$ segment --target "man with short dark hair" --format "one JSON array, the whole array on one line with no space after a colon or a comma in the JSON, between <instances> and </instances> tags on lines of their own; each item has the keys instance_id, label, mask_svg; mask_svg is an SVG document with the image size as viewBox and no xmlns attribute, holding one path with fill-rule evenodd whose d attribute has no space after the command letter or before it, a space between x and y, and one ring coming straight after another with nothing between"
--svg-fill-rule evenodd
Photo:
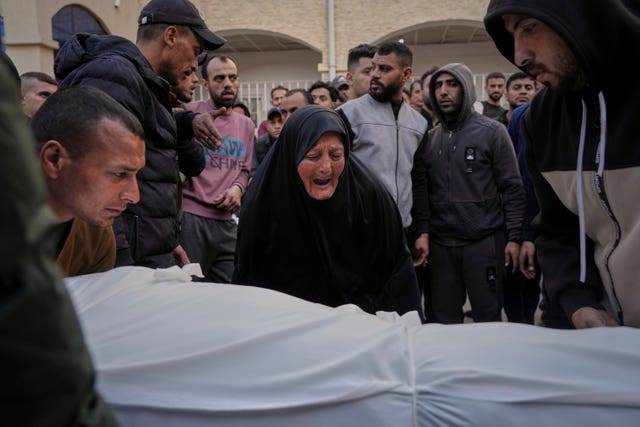
<instances>
[{"instance_id":1,"label":"man with short dark hair","mask_svg":"<svg viewBox=\"0 0 640 427\"><path fill-rule=\"evenodd\" d=\"M339 106L337 110L346 122L352 134L352 154L366 165L372 173L378 177L390 193L399 208L409 247L414 255L414 265L421 265L425 263L428 255L428 237L426 233L427 209L426 179L423 153L426 142L427 122L420 114L403 102L402 91L411 74L412 56L411 50L403 44L394 42L380 45L372 59L372 67L369 93Z\"/></svg>"},{"instance_id":2,"label":"man with short dark hair","mask_svg":"<svg viewBox=\"0 0 640 427\"><path fill-rule=\"evenodd\" d=\"M348 70L345 77L349 86L348 99L350 100L358 98L368 93L371 76L372 65L371 61L376 51L376 47L368 44L360 44L349 50L348 57Z\"/></svg>"},{"instance_id":3,"label":"man with short dark hair","mask_svg":"<svg viewBox=\"0 0 640 427\"><path fill-rule=\"evenodd\" d=\"M268 133L257 138L254 145L254 153L252 163L251 174L253 175L264 158L270 149L276 142L280 134L284 122L282 116L282 112L279 106L274 106L267 112L267 117L268 123L267 127Z\"/></svg>"},{"instance_id":4,"label":"man with short dark hair","mask_svg":"<svg viewBox=\"0 0 640 427\"><path fill-rule=\"evenodd\" d=\"M66 276L72 276L106 271L114 267L116 255L116 243L111 224L125 210L127 205L137 203L140 198L136 176L137 172L144 166L145 159L144 132L138 120L128 111L105 93L90 86L78 86L60 90L49 98L34 116L31 123L39 152L41 169L47 186L49 205L60 223L64 224L62 236L58 245L58 262Z\"/></svg>"},{"instance_id":5,"label":"man with short dark hair","mask_svg":"<svg viewBox=\"0 0 640 427\"><path fill-rule=\"evenodd\" d=\"M487 95L487 99L478 103L480 104L481 114L498 121L502 123L506 126L508 122L507 114L507 110L501 106L501 100L505 91L505 77L503 73L499 72L491 72L486 76L484 89Z\"/></svg>"},{"instance_id":6,"label":"man with short dark hair","mask_svg":"<svg viewBox=\"0 0 640 427\"><path fill-rule=\"evenodd\" d=\"M288 117L298 109L304 107L302 106L313 104L313 99L311 95L307 90L299 88L289 90L286 94L280 105L282 115L283 123L287 121Z\"/></svg>"},{"instance_id":7,"label":"man with short dark hair","mask_svg":"<svg viewBox=\"0 0 640 427\"><path fill-rule=\"evenodd\" d=\"M58 87L58 84L54 78L45 73L33 71L24 73L20 76L21 84L22 103L27 117L31 118L38 110L47 98L57 91Z\"/></svg>"},{"instance_id":8,"label":"man with short dark hair","mask_svg":"<svg viewBox=\"0 0 640 427\"><path fill-rule=\"evenodd\" d=\"M272 106L280 106L280 104L286 95L288 89L283 86L279 85L271 89L270 95L271 99L270 101ZM267 133L267 126L268 120L266 119L259 125L257 133L258 137L259 137Z\"/></svg>"},{"instance_id":9,"label":"man with short dark hair","mask_svg":"<svg viewBox=\"0 0 640 427\"><path fill-rule=\"evenodd\" d=\"M311 95L313 99L313 103L318 105L322 105L328 108L333 108L337 100L338 95L339 95L337 91L327 83L322 81L317 81L311 85L308 90Z\"/></svg>"},{"instance_id":10,"label":"man with short dark hair","mask_svg":"<svg viewBox=\"0 0 640 427\"><path fill-rule=\"evenodd\" d=\"M215 124L223 138L223 146L216 151L205 147L206 166L201 174L186 181L183 190L184 215L182 231L184 247L193 262L199 262L206 280L221 283L230 283L233 270L237 229L237 224L232 215L240 209L242 198L248 184L254 147L254 124L247 116L233 112L232 107L237 99L239 84L239 74L235 61L225 56L211 56L202 66L203 86L209 92L209 99L186 104L185 109L203 114L215 110L225 109L225 113L216 117Z\"/></svg>"},{"instance_id":11,"label":"man with short dark hair","mask_svg":"<svg viewBox=\"0 0 640 427\"><path fill-rule=\"evenodd\" d=\"M197 175L202 169L192 169L190 165L202 166L202 148L193 142L192 137L213 149L220 147L221 139L213 121L216 113L197 114L187 111L173 113L169 95L170 85L177 85L185 70L191 68L204 49L215 50L226 41L209 30L196 7L189 0L152 0L145 5L140 14L136 45L121 37L77 34L62 46L55 59L56 76L62 80L61 87L88 84L103 90L123 105L139 119L145 129L146 165L139 173L140 201L128 208L114 223L118 245L118 265L140 265L152 267L166 267L177 264L182 266L190 260L178 241L181 223L181 197L179 171L188 176Z\"/></svg>"}]
</instances>

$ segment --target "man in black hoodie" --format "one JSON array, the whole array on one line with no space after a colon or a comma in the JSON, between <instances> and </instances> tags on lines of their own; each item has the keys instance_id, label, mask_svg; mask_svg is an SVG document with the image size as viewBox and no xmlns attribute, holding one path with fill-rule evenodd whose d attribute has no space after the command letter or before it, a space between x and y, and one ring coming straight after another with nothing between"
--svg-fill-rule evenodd
<instances>
[{"instance_id":1,"label":"man in black hoodie","mask_svg":"<svg viewBox=\"0 0 640 427\"><path fill-rule=\"evenodd\" d=\"M475 322L501 321L502 287L505 266L509 266L513 271L517 268L525 203L525 196L512 143L505 127L497 122L475 111L473 105L476 99L472 72L465 64L453 63L440 68L431 76L429 92L434 114L440 123L428 132L429 142L425 151L430 216L429 223L429 277L433 318L439 323L462 323L464 319L462 310L467 294L470 301Z\"/></svg>"},{"instance_id":2,"label":"man in black hoodie","mask_svg":"<svg viewBox=\"0 0 640 427\"><path fill-rule=\"evenodd\" d=\"M540 234L536 244L544 279L543 321L549 326L578 328L600 326L623 325L640 327L640 288L638 284L638 254L640 250L640 199L637 191L640 180L640 145L636 142L640 128L640 105L635 96L640 90L640 81L628 73L635 68L633 55L640 41L640 4L635 0L560 2L553 0L491 0L485 19L485 27L503 56L546 86L534 99L523 119L522 128L527 142L526 156L529 172L539 203L540 211L535 224ZM601 31L604 22L607 30Z\"/></svg>"},{"instance_id":3,"label":"man in black hoodie","mask_svg":"<svg viewBox=\"0 0 640 427\"><path fill-rule=\"evenodd\" d=\"M136 45L121 37L78 34L63 45L55 59L55 72L62 88L75 85L91 85L103 90L132 112L141 122L145 131L146 166L139 172L140 202L130 206L114 223L118 249L117 265L141 265L151 267L168 267L175 264L182 265L189 261L179 242L179 233L181 217L181 197L179 170L188 176L198 175L204 167L204 155L201 147L192 140L193 136L214 150L220 147L221 139L213 123L213 117L220 112L201 114L185 111L173 113L170 96L170 85L178 85L181 78L192 72L198 56L204 50L214 50L223 45L225 40L209 30L195 6L187 0L150 0L141 11Z\"/></svg>"}]
</instances>

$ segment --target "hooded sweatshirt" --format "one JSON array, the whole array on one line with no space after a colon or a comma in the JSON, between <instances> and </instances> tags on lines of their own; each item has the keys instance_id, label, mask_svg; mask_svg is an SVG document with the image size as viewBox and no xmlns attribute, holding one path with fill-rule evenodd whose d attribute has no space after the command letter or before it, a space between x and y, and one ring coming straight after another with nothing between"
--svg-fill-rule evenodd
<instances>
[{"instance_id":1,"label":"hooded sweatshirt","mask_svg":"<svg viewBox=\"0 0 640 427\"><path fill-rule=\"evenodd\" d=\"M474 110L475 92L472 73L465 64L453 63L440 68L434 74L430 82L430 96L434 112L440 123L430 131L425 154L426 158L430 217L429 228L430 240L448 246L462 246L483 238L505 227L508 241L519 242L525 206L525 196L512 143L506 129L501 123L482 115ZM436 99L436 80L443 73L450 73L462 85L462 99L460 111L456 119L447 121Z\"/></svg>"},{"instance_id":2,"label":"hooded sweatshirt","mask_svg":"<svg viewBox=\"0 0 640 427\"><path fill-rule=\"evenodd\" d=\"M545 279L545 295L551 307L562 308L567 321L579 307L605 308L620 324L638 327L640 323L640 290L637 259L640 252L640 198L637 193L640 180L640 144L636 142L640 129L640 103L636 98L640 91L640 81L628 72L633 70L637 47L640 43L640 3L636 0L561 2L554 0L525 1L521 0L492 0L488 9L484 24L500 52L514 63L514 39L505 29L502 14L523 15L540 20L561 36L573 53L586 76L587 83L583 89L561 92L547 88L535 97L522 123L527 143L526 159L541 211L534 222L540 234L537 240L538 256Z\"/></svg>"},{"instance_id":3,"label":"hooded sweatshirt","mask_svg":"<svg viewBox=\"0 0 640 427\"><path fill-rule=\"evenodd\" d=\"M168 267L173 265L172 251L178 244L181 199L178 158L183 152L178 145L178 136L184 145L194 136L190 127L195 113L189 112L173 115L170 100L168 83L156 74L135 44L121 37L78 34L68 41L60 50L55 59L55 73L61 88L82 84L90 85L103 90L135 115L144 127L146 165L137 175L140 192L140 202L130 205L114 224L119 249L129 247L134 264L155 267ZM202 149L194 144L191 156L197 159L203 159ZM198 174L204 165L197 171L182 171L189 175Z\"/></svg>"}]
</instances>

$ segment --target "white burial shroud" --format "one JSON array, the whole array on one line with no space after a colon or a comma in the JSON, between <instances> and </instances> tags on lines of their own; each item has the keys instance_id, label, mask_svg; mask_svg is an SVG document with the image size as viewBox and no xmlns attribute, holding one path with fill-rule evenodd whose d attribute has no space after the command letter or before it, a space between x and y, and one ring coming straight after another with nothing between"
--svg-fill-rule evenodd
<instances>
[{"instance_id":1,"label":"white burial shroud","mask_svg":"<svg viewBox=\"0 0 640 427\"><path fill-rule=\"evenodd\" d=\"M191 282L188 272L179 269L155 270L139 267L122 267L106 273L68 278L66 284L78 313L98 375L98 388L124 426L227 426L242 427L265 426L291 427L338 426L396 427L401 426L636 426L640 417L640 330L625 328L601 328L579 331L550 330L540 327L503 323L454 325L419 325L416 313L409 313L401 318L390 313L366 314L353 305L331 308L262 288Z\"/></svg>"}]
</instances>

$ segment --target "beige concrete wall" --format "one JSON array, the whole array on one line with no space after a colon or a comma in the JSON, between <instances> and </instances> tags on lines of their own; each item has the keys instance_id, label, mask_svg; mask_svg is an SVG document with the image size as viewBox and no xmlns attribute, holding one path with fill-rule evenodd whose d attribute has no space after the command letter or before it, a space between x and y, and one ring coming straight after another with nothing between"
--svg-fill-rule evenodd
<instances>
[{"instance_id":1,"label":"beige concrete wall","mask_svg":"<svg viewBox=\"0 0 640 427\"><path fill-rule=\"evenodd\" d=\"M434 0L334 0L335 54L336 74L342 74L346 71L347 53L350 48L361 43L369 43L374 44L390 36L411 29L427 25L436 26L450 21L463 22L483 28L482 21L489 0L456 0L452 1ZM202 0L194 2L200 7L211 28L224 34L236 34L240 32L275 32L295 39L322 53L322 57L317 66L320 78L327 79L330 60L328 43L327 0L287 0L271 1L237 0L232 3L237 14L224 9L230 4L223 0ZM483 46L488 66L495 62L499 64L501 57L492 45L486 51L487 46ZM457 52L458 46L446 46L451 53L447 57L456 58L460 56ZM423 69L423 61L417 64L419 69ZM407 39L407 45L411 47L411 41Z\"/></svg>"},{"instance_id":2,"label":"beige concrete wall","mask_svg":"<svg viewBox=\"0 0 640 427\"><path fill-rule=\"evenodd\" d=\"M210 27L224 35L249 33L266 35L276 34L296 40L310 49L301 51L281 52L243 53L232 54L239 64L244 81L306 80L327 79L330 60L327 15L328 0L235 0L231 2L224 0L194 0ZM335 55L336 75L345 73L348 49L360 43L374 43L416 28L462 22L466 25L480 27L489 0L334 0L335 34ZM21 73L30 69L53 73L53 50L57 47L51 36L51 17L62 7L69 4L77 4L85 7L97 16L108 32L134 40L139 12L146 0L39 0L0 0L0 8L5 20L7 50ZM431 66L460 61L467 63L476 74L496 70L511 72L514 68L499 55L492 43L416 45L410 40L405 40L414 53L414 75L418 75Z\"/></svg>"},{"instance_id":3,"label":"beige concrete wall","mask_svg":"<svg viewBox=\"0 0 640 427\"><path fill-rule=\"evenodd\" d=\"M145 0L120 0L120 7L115 7L115 0L0 0L0 9L5 20L5 37L4 41L7 46L7 53L15 63L20 73L33 70L41 71L53 74L53 52L57 47L57 43L52 40L51 19L62 7L72 4L83 6L94 14L98 20L109 33L123 36L134 41L137 26L135 21Z\"/></svg>"}]
</instances>

